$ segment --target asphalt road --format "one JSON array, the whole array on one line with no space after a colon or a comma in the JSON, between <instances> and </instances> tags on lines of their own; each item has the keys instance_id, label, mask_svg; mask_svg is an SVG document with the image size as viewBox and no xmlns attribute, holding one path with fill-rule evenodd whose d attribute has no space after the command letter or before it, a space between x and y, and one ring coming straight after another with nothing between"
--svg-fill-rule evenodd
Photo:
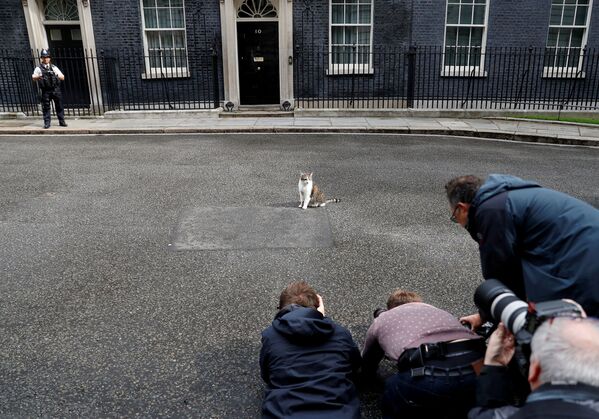
<instances>
[{"instance_id":1,"label":"asphalt road","mask_svg":"<svg viewBox=\"0 0 599 419\"><path fill-rule=\"evenodd\" d=\"M481 280L477 247L464 230L450 222L443 184L451 177L462 174L508 173L534 180L599 205L599 149L534 145L450 137L358 135L256 135L0 137L0 417L259 417L263 387L257 370L261 331L272 321L280 290L293 279L307 279L323 296L328 315L349 328L361 346L374 308L384 304L387 294L397 286L417 291L429 302L460 316L472 312L472 291ZM327 194L343 201L320 209L298 210L297 179L301 170L314 171L314 177ZM376 395L364 394L364 416L377 417Z\"/></svg>"}]
</instances>

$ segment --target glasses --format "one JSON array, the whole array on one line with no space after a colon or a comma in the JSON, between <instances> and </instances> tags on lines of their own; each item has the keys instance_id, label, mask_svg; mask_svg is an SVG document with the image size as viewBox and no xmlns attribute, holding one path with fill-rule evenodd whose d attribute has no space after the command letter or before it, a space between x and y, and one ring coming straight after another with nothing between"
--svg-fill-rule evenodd
<instances>
[{"instance_id":1,"label":"glasses","mask_svg":"<svg viewBox=\"0 0 599 419\"><path fill-rule=\"evenodd\" d=\"M460 206L456 206L454 209L450 218L450 222L451 221L454 223L458 223L458 221L456 217L456 212L459 207Z\"/></svg>"}]
</instances>

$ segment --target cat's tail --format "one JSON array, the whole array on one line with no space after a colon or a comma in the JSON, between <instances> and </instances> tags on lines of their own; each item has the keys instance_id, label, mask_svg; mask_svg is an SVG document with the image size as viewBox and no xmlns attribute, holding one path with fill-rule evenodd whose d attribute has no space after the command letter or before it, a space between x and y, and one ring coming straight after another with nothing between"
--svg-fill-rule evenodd
<instances>
[{"instance_id":1,"label":"cat's tail","mask_svg":"<svg viewBox=\"0 0 599 419\"><path fill-rule=\"evenodd\" d=\"M341 201L340 199L336 198L329 198L331 199L326 199L325 203L337 203Z\"/></svg>"}]
</instances>

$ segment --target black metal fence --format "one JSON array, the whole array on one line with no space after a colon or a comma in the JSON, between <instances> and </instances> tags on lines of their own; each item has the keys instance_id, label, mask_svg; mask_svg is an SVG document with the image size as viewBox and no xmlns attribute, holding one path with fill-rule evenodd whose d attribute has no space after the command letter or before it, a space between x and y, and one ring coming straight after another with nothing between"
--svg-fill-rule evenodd
<instances>
[{"instance_id":1,"label":"black metal fence","mask_svg":"<svg viewBox=\"0 0 599 419\"><path fill-rule=\"evenodd\" d=\"M295 52L295 86L296 106L307 108L398 108L465 109L594 110L599 109L599 51L593 49L549 51L544 48L490 48L485 51L470 49L459 51L433 46L363 52L350 50L330 51L327 45L322 47L298 48ZM561 63L575 64L571 67L560 67Z\"/></svg>"},{"instance_id":2,"label":"black metal fence","mask_svg":"<svg viewBox=\"0 0 599 419\"><path fill-rule=\"evenodd\" d=\"M198 109L217 108L220 101L220 88L218 78L218 57L214 49L196 53L188 57L185 51L169 50L157 50L145 55L136 50L103 51L96 55L92 50L75 49L54 49L52 61L66 77L60 86L66 114L72 116L100 115L110 110ZM0 50L0 59L3 64L0 68L0 112L22 112L28 115L41 115L40 97L42 93L31 77L34 69L39 63L39 51L20 51Z\"/></svg>"},{"instance_id":3,"label":"black metal fence","mask_svg":"<svg viewBox=\"0 0 599 419\"><path fill-rule=\"evenodd\" d=\"M490 48L483 52L470 49L462 51L445 50L441 47L418 47L357 53L349 49L332 52L326 46L297 49L294 61L294 86L296 106L304 108L381 108L579 110L599 110L599 51L593 49L561 51L527 48ZM221 99L222 83L219 67L220 59L215 48L204 47L187 56L184 50L155 50L146 55L136 50L104 51L97 55L87 50L55 50L53 61L66 76L62 88L66 113L71 116L100 115L110 110L208 109L218 107ZM18 51L0 50L0 112L22 112L28 115L40 115L39 89L30 76L39 61L38 51ZM570 67L560 67L564 63L574 64Z\"/></svg>"}]
</instances>

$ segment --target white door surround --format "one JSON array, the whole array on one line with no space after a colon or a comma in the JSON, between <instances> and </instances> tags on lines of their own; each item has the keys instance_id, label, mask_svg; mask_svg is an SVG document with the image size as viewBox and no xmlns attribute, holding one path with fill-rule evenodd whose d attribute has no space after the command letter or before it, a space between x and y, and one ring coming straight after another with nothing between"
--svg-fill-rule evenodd
<instances>
[{"instance_id":1,"label":"white door surround","mask_svg":"<svg viewBox=\"0 0 599 419\"><path fill-rule=\"evenodd\" d=\"M240 100L239 72L237 40L237 21L254 21L259 18L237 18L237 12L244 0L220 0L220 8L223 61L224 103L231 102L237 110ZM294 107L293 91L293 0L269 0L278 12L277 18L265 18L265 19L278 21L279 53L279 67L280 105L287 101Z\"/></svg>"},{"instance_id":2,"label":"white door surround","mask_svg":"<svg viewBox=\"0 0 599 419\"><path fill-rule=\"evenodd\" d=\"M45 28L45 24L51 22L46 22L44 12L42 0L22 0L22 4L26 21L27 29L31 48L35 53L49 46ZM77 5L79 21L74 21L58 22L60 23L80 25L82 41L84 50L87 51L86 55L92 54L97 57L90 3L91 0L77 0ZM93 64L87 59L85 59L88 78L88 85L92 104L102 105L102 96L97 62Z\"/></svg>"}]
</instances>

